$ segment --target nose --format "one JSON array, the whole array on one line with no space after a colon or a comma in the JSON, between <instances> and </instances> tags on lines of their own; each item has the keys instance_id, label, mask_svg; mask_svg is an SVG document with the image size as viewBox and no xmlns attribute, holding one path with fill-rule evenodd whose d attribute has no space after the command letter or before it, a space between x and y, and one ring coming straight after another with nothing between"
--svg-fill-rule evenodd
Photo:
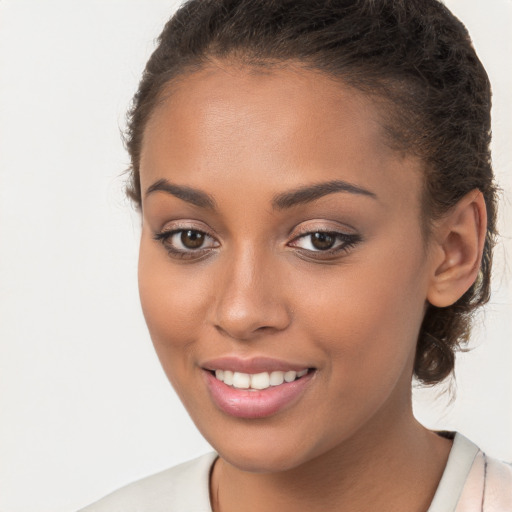
<instances>
[{"instance_id":1,"label":"nose","mask_svg":"<svg viewBox=\"0 0 512 512\"><path fill-rule=\"evenodd\" d=\"M278 262L271 263L272 255L264 255L255 251L253 247L249 246L239 250L230 258L226 260L222 274L219 278L214 313L215 327L225 335L238 340L251 340L265 333L269 334L286 329L291 321L291 310L286 300L283 288L278 284L281 282Z\"/></svg>"}]
</instances>

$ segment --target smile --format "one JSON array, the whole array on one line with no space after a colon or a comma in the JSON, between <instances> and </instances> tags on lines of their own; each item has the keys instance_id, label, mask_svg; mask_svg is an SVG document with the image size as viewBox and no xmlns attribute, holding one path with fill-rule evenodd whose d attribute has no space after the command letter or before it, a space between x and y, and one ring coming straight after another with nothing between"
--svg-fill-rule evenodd
<instances>
[{"instance_id":1,"label":"smile","mask_svg":"<svg viewBox=\"0 0 512 512\"><path fill-rule=\"evenodd\" d=\"M231 387L238 389L264 390L270 387L280 386L284 383L290 383L304 376L308 373L308 369L297 371L292 370L286 371L280 371L262 372L255 374L244 373L228 370L217 369L214 372L216 379Z\"/></svg>"},{"instance_id":2,"label":"smile","mask_svg":"<svg viewBox=\"0 0 512 512\"><path fill-rule=\"evenodd\" d=\"M268 417L286 410L301 401L315 380L317 372L316 368L307 368L266 358L258 358L247 361L234 358L224 358L214 361L210 361L202 367L204 380L210 396L216 407L229 416L247 419L252 419Z\"/></svg>"}]
</instances>

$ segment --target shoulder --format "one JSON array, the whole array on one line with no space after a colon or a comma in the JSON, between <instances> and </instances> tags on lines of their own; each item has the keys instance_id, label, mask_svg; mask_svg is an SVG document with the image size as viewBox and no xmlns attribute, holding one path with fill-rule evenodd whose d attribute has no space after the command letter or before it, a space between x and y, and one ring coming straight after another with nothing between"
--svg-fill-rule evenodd
<instances>
[{"instance_id":1,"label":"shoulder","mask_svg":"<svg viewBox=\"0 0 512 512\"><path fill-rule=\"evenodd\" d=\"M210 453L200 457L132 483L116 491L97 502L78 512L196 512L211 512L209 500L209 474L214 461L218 455L214 453Z\"/></svg>"},{"instance_id":2,"label":"shoulder","mask_svg":"<svg viewBox=\"0 0 512 512\"><path fill-rule=\"evenodd\" d=\"M487 460L487 482L485 494L485 498L488 503L495 507L496 510L512 510L512 464L499 461L488 457Z\"/></svg>"},{"instance_id":3,"label":"shoulder","mask_svg":"<svg viewBox=\"0 0 512 512\"><path fill-rule=\"evenodd\" d=\"M428 512L499 512L512 511L512 469L511 465L488 456L474 443L460 434L452 434L453 444L446 466L437 490Z\"/></svg>"},{"instance_id":4,"label":"shoulder","mask_svg":"<svg viewBox=\"0 0 512 512\"><path fill-rule=\"evenodd\" d=\"M456 510L458 512L470 512L483 510L485 512L493 512L512 511L512 465L498 460L488 456L480 450L475 458L474 462L469 473Z\"/></svg>"}]
</instances>

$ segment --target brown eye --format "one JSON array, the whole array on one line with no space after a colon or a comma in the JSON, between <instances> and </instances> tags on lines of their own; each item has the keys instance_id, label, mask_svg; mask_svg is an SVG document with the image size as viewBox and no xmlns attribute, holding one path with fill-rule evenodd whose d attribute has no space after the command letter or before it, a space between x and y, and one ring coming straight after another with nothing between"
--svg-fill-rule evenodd
<instances>
[{"instance_id":1,"label":"brown eye","mask_svg":"<svg viewBox=\"0 0 512 512\"><path fill-rule=\"evenodd\" d=\"M204 242L205 238L205 234L201 232L192 230L184 230L181 234L181 242L183 246L189 249L196 249L201 247Z\"/></svg>"},{"instance_id":2,"label":"brown eye","mask_svg":"<svg viewBox=\"0 0 512 512\"><path fill-rule=\"evenodd\" d=\"M317 232L311 234L311 242L314 248L321 250L327 250L333 247L336 241L336 237L334 234L323 232Z\"/></svg>"},{"instance_id":3,"label":"brown eye","mask_svg":"<svg viewBox=\"0 0 512 512\"><path fill-rule=\"evenodd\" d=\"M321 258L341 256L342 254L347 252L361 241L360 235L356 234L349 234L340 232L328 231L319 231L306 232L289 243L290 246L299 248L304 253L308 253L312 257Z\"/></svg>"},{"instance_id":4,"label":"brown eye","mask_svg":"<svg viewBox=\"0 0 512 512\"><path fill-rule=\"evenodd\" d=\"M179 229L164 231L155 234L153 238L157 241L162 244L172 258L185 259L198 259L220 246L217 240L203 231L184 228L186 229Z\"/></svg>"}]
</instances>

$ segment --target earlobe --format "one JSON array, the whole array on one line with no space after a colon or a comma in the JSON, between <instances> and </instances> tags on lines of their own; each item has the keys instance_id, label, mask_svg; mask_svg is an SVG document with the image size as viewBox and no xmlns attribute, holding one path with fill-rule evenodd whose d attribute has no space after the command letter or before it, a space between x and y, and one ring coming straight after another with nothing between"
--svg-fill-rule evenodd
<instances>
[{"instance_id":1,"label":"earlobe","mask_svg":"<svg viewBox=\"0 0 512 512\"><path fill-rule=\"evenodd\" d=\"M485 241L487 226L487 217L485 201L482 193L478 190L473 190L464 196L439 222L436 226L434 236L436 248L436 257L433 265L427 298L432 305L439 307L447 307L457 301L471 286L477 279Z\"/></svg>"}]
</instances>

